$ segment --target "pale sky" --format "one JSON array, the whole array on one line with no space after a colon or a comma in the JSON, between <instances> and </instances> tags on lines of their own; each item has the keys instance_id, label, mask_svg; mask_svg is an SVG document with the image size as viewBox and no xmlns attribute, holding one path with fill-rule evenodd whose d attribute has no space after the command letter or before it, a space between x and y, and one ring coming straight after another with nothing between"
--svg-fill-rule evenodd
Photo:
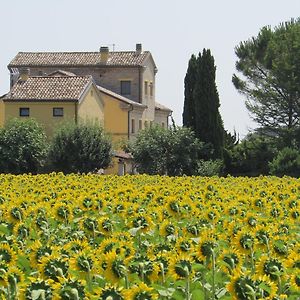
<instances>
[{"instance_id":1,"label":"pale sky","mask_svg":"<svg viewBox=\"0 0 300 300\"><path fill-rule=\"evenodd\" d=\"M217 68L217 85L221 106L220 110L225 128L232 132L235 128L242 138L249 130L257 127L250 118L244 104L245 98L236 92L231 81L232 75L235 71L236 57L233 50L240 42L257 35L260 29L266 25L275 26L282 22L299 17L300 7L300 0L253 0L249 1L237 0L181 0L105 0L2 0L0 6L1 10L0 25L1 46L0 55L0 95L5 94L9 89L9 73L7 65L19 51L98 51L101 46L109 46L111 50L114 43L116 51L135 50L135 43L142 43L143 49L151 51L158 68L156 79L156 100L173 110L173 117L178 125L182 124L184 81L189 59L192 54L196 54L204 48L209 49L214 57Z\"/></svg>"}]
</instances>

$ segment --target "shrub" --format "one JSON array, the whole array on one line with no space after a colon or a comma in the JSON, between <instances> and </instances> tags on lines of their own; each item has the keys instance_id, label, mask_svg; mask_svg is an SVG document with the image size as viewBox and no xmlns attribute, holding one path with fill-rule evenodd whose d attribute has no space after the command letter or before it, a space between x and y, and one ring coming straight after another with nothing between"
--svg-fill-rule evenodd
<instances>
[{"instance_id":1,"label":"shrub","mask_svg":"<svg viewBox=\"0 0 300 300\"><path fill-rule=\"evenodd\" d=\"M296 177L300 177L300 155L299 150L291 148L286 147L280 151L274 159L269 165L270 167L270 172L272 175L281 176L286 175Z\"/></svg>"},{"instance_id":2,"label":"shrub","mask_svg":"<svg viewBox=\"0 0 300 300\"><path fill-rule=\"evenodd\" d=\"M169 129L165 129L158 126L154 126L139 132L136 139L129 148L137 165L137 170L141 173L167 175L173 176L188 175L192 175L197 174L199 160L203 158L207 153L207 149L206 145L198 140L195 136L194 132L187 128L182 128L174 126Z\"/></svg>"},{"instance_id":3,"label":"shrub","mask_svg":"<svg viewBox=\"0 0 300 300\"><path fill-rule=\"evenodd\" d=\"M81 123L77 124L71 123L67 123L60 127L54 134L49 153L50 164L55 171L61 171L65 173L82 173L93 172L99 169L108 167L111 160L111 142L109 136L106 134L101 126L95 123Z\"/></svg>"},{"instance_id":4,"label":"shrub","mask_svg":"<svg viewBox=\"0 0 300 300\"><path fill-rule=\"evenodd\" d=\"M0 171L4 173L12 173L16 174L32 172L33 173L37 173L44 165L47 154L48 145L47 144L46 135L42 127L33 119L11 119L0 132L0 154L1 156Z\"/></svg>"}]
</instances>

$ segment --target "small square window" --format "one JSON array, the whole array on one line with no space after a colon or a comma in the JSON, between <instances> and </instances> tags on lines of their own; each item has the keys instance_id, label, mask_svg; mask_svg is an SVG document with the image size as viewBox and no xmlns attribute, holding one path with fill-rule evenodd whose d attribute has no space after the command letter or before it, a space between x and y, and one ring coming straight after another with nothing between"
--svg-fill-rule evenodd
<instances>
[{"instance_id":1,"label":"small square window","mask_svg":"<svg viewBox=\"0 0 300 300\"><path fill-rule=\"evenodd\" d=\"M30 114L30 109L28 108L20 108L19 111L19 116L24 117L28 117Z\"/></svg>"},{"instance_id":2,"label":"small square window","mask_svg":"<svg viewBox=\"0 0 300 300\"><path fill-rule=\"evenodd\" d=\"M120 85L121 91L121 95L130 95L131 93L131 81L121 81L120 84L121 82L121 87Z\"/></svg>"},{"instance_id":3,"label":"small square window","mask_svg":"<svg viewBox=\"0 0 300 300\"><path fill-rule=\"evenodd\" d=\"M53 108L53 116L56 117L63 117L64 113L63 108Z\"/></svg>"}]
</instances>

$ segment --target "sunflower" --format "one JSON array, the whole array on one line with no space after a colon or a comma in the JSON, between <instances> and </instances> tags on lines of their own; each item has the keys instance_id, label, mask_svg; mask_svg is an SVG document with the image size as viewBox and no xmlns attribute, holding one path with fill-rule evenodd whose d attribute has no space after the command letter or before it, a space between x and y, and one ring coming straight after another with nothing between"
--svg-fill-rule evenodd
<instances>
[{"instance_id":1,"label":"sunflower","mask_svg":"<svg viewBox=\"0 0 300 300\"><path fill-rule=\"evenodd\" d=\"M192 267L193 263L194 262L192 257L185 254L181 254L179 255L174 255L174 256L170 258L170 262L169 271L170 275L176 280L187 278L191 278L192 277L194 272Z\"/></svg>"},{"instance_id":2,"label":"sunflower","mask_svg":"<svg viewBox=\"0 0 300 300\"><path fill-rule=\"evenodd\" d=\"M275 258L269 258L269 257L265 255L260 257L260 260L257 265L258 274L263 275L261 276L265 275L269 276L271 280L275 281L284 274L284 267L282 262L280 259L273 257Z\"/></svg>"},{"instance_id":3,"label":"sunflower","mask_svg":"<svg viewBox=\"0 0 300 300\"><path fill-rule=\"evenodd\" d=\"M291 269L291 272L294 272L296 268L296 270L300 270L300 252L295 251L291 251L289 255L285 261L285 266L287 269Z\"/></svg>"},{"instance_id":4,"label":"sunflower","mask_svg":"<svg viewBox=\"0 0 300 300\"><path fill-rule=\"evenodd\" d=\"M233 243L235 246L241 253L248 254L250 250L253 250L254 244L254 238L253 233L248 231L249 230L242 229L242 230L238 232L234 239Z\"/></svg>"},{"instance_id":5,"label":"sunflower","mask_svg":"<svg viewBox=\"0 0 300 300\"><path fill-rule=\"evenodd\" d=\"M116 283L123 278L127 277L127 264L125 259L120 255L115 252L117 251L111 251L106 254L103 255L101 259L101 265L104 271L104 277L110 281L112 283Z\"/></svg>"},{"instance_id":6,"label":"sunflower","mask_svg":"<svg viewBox=\"0 0 300 300\"><path fill-rule=\"evenodd\" d=\"M99 223L99 229L102 235L103 234L105 236L111 236L112 234L114 229L114 225L111 219L112 218L106 217L102 217L98 219Z\"/></svg>"},{"instance_id":7,"label":"sunflower","mask_svg":"<svg viewBox=\"0 0 300 300\"><path fill-rule=\"evenodd\" d=\"M19 240L21 240L23 241L27 239L30 233L30 227L25 224L26 223L20 222L14 226L13 231L14 236Z\"/></svg>"},{"instance_id":8,"label":"sunflower","mask_svg":"<svg viewBox=\"0 0 300 300\"><path fill-rule=\"evenodd\" d=\"M53 281L49 279L45 280L43 280L39 278L33 278L29 277L29 282L24 289L21 294L21 299L32 300L37 299L52 300L53 296L53 289L54 291L53 285Z\"/></svg>"},{"instance_id":9,"label":"sunflower","mask_svg":"<svg viewBox=\"0 0 300 300\"><path fill-rule=\"evenodd\" d=\"M69 279L59 280L61 281L55 284L54 296L53 300L70 299L80 299L84 300L89 298L86 297L85 289L86 283L84 280L79 280L71 278L67 278Z\"/></svg>"},{"instance_id":10,"label":"sunflower","mask_svg":"<svg viewBox=\"0 0 300 300\"><path fill-rule=\"evenodd\" d=\"M15 266L11 266L7 271L5 277L5 281L10 287L10 294L15 296L16 299L18 299L20 287L24 284L25 280L25 276L23 272L17 267Z\"/></svg>"},{"instance_id":11,"label":"sunflower","mask_svg":"<svg viewBox=\"0 0 300 300\"><path fill-rule=\"evenodd\" d=\"M213 230L207 229L201 233L198 247L197 258L201 261L209 261L216 252L218 245L218 244L215 237L215 231Z\"/></svg>"},{"instance_id":12,"label":"sunflower","mask_svg":"<svg viewBox=\"0 0 300 300\"><path fill-rule=\"evenodd\" d=\"M175 247L178 253L190 253L194 252L195 248L195 246L192 240L186 237L181 237L176 240Z\"/></svg>"},{"instance_id":13,"label":"sunflower","mask_svg":"<svg viewBox=\"0 0 300 300\"><path fill-rule=\"evenodd\" d=\"M72 256L69 260L69 268L70 272L74 271L78 271L79 272L83 275L84 274L90 274L97 270L97 264L96 259L91 251L85 249L82 251L80 251Z\"/></svg>"},{"instance_id":14,"label":"sunflower","mask_svg":"<svg viewBox=\"0 0 300 300\"><path fill-rule=\"evenodd\" d=\"M291 275L290 279L290 283L291 287L294 291L299 293L300 291L300 271L298 271Z\"/></svg>"},{"instance_id":15,"label":"sunflower","mask_svg":"<svg viewBox=\"0 0 300 300\"><path fill-rule=\"evenodd\" d=\"M275 296L278 288L277 287L275 283L270 280L268 276L264 275L262 276L258 276L255 281L256 285L257 297L259 299L263 299L270 300L274 299Z\"/></svg>"},{"instance_id":16,"label":"sunflower","mask_svg":"<svg viewBox=\"0 0 300 300\"><path fill-rule=\"evenodd\" d=\"M109 299L114 300L128 300L125 297L124 289L122 287L118 287L117 285L106 284L104 288L101 288L97 290L96 289L95 296L91 299L96 300L105 300Z\"/></svg>"},{"instance_id":17,"label":"sunflower","mask_svg":"<svg viewBox=\"0 0 300 300\"><path fill-rule=\"evenodd\" d=\"M60 254L50 254L52 255L42 257L41 259L38 267L43 277L51 279L54 281L58 281L60 276L61 277L66 277L68 273L68 258L62 258Z\"/></svg>"},{"instance_id":18,"label":"sunflower","mask_svg":"<svg viewBox=\"0 0 300 300\"><path fill-rule=\"evenodd\" d=\"M177 230L175 226L174 225L171 220L166 220L162 222L163 223L159 225L159 232L160 236L166 237L171 235L175 235L177 234Z\"/></svg>"},{"instance_id":19,"label":"sunflower","mask_svg":"<svg viewBox=\"0 0 300 300\"><path fill-rule=\"evenodd\" d=\"M5 243L1 243L0 246L0 257L1 257L0 261L1 265L13 266L16 265L16 261L17 257L15 252L9 245Z\"/></svg>"},{"instance_id":20,"label":"sunflower","mask_svg":"<svg viewBox=\"0 0 300 300\"><path fill-rule=\"evenodd\" d=\"M84 250L85 249L90 248L90 246L86 238L85 238L82 240L76 239L72 240L64 245L63 246L63 251L64 249L67 253L72 254L77 253Z\"/></svg>"},{"instance_id":21,"label":"sunflower","mask_svg":"<svg viewBox=\"0 0 300 300\"><path fill-rule=\"evenodd\" d=\"M229 292L231 295L233 300L245 300L256 299L257 287L255 281L251 276L244 274L235 274L237 275L231 277L231 281L230 282L226 287Z\"/></svg>"},{"instance_id":22,"label":"sunflower","mask_svg":"<svg viewBox=\"0 0 300 300\"><path fill-rule=\"evenodd\" d=\"M72 216L72 212L71 205L69 204L65 204L61 202L57 202L52 208L52 212L54 215L56 220L59 220L67 223L71 220Z\"/></svg>"},{"instance_id":23,"label":"sunflower","mask_svg":"<svg viewBox=\"0 0 300 300\"><path fill-rule=\"evenodd\" d=\"M151 231L153 229L154 225L150 217L149 217L145 214L140 214L136 216L132 219L132 228L140 228L140 230L144 233Z\"/></svg>"},{"instance_id":24,"label":"sunflower","mask_svg":"<svg viewBox=\"0 0 300 300\"><path fill-rule=\"evenodd\" d=\"M240 273L243 262L243 258L240 252L234 248L230 249L228 249L223 252L220 257L220 259L222 262L222 268L225 273L229 272L231 275L234 271L235 274L239 274Z\"/></svg>"},{"instance_id":25,"label":"sunflower","mask_svg":"<svg viewBox=\"0 0 300 300\"><path fill-rule=\"evenodd\" d=\"M154 289L146 285L145 283L141 282L141 283L133 285L130 289L128 289L124 292L126 300L154 300L158 299L158 296Z\"/></svg>"},{"instance_id":26,"label":"sunflower","mask_svg":"<svg viewBox=\"0 0 300 300\"><path fill-rule=\"evenodd\" d=\"M40 241L35 241L34 245L31 247L29 256L30 258L31 265L36 268L38 264L43 257L51 255L53 253L60 253L59 248L56 246L46 245L48 244L42 245Z\"/></svg>"},{"instance_id":27,"label":"sunflower","mask_svg":"<svg viewBox=\"0 0 300 300\"><path fill-rule=\"evenodd\" d=\"M268 228L264 226L260 225L258 225L255 229L254 234L255 232L255 238L256 238L255 242L257 246L263 249L266 247L269 248L270 240L270 233Z\"/></svg>"}]
</instances>

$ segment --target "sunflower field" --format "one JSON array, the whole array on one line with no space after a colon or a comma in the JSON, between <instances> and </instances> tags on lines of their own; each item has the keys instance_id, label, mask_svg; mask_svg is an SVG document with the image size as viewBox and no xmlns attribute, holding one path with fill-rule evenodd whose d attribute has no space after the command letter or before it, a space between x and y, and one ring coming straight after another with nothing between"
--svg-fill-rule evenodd
<instances>
[{"instance_id":1,"label":"sunflower field","mask_svg":"<svg viewBox=\"0 0 300 300\"><path fill-rule=\"evenodd\" d=\"M18 300L23 299L41 300L60 299L72 300L85 299L127 300L176 299L190 300L227 299L252 300L259 299L300 299L300 179L286 177L224 178L148 176L144 175L131 176L67 175L52 173L39 175L0 175L0 299Z\"/></svg>"}]
</instances>

